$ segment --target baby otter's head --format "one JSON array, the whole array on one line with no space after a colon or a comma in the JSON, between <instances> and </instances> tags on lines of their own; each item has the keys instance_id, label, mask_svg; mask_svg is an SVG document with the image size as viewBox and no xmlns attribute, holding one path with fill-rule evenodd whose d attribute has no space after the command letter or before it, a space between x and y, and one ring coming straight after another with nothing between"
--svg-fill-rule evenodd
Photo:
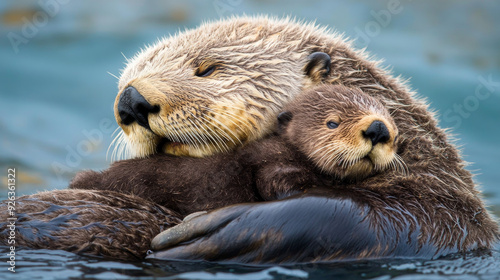
<instances>
[{"instance_id":1,"label":"baby otter's head","mask_svg":"<svg viewBox=\"0 0 500 280\"><path fill-rule=\"evenodd\" d=\"M242 17L205 24L199 27L162 40L148 47L128 61L119 81L119 91L115 103L115 118L122 129L115 151L123 151L122 142L133 157L142 157L158 152L179 155L200 157L220 152L233 150L236 146L261 138L272 131L278 114L286 103L299 93L305 84L312 84L329 73L330 57L325 54L318 56L311 55L318 51L318 39L323 33L312 25L304 25L287 19L281 20L265 18Z\"/></svg>"},{"instance_id":2,"label":"baby otter's head","mask_svg":"<svg viewBox=\"0 0 500 280\"><path fill-rule=\"evenodd\" d=\"M310 158L318 168L341 179L362 179L377 171L384 170L389 167L398 168L403 168L404 164L396 153L398 129L389 113L381 103L358 89L350 88L338 85L323 85L305 91L292 101L278 117L281 134L293 145Z\"/></svg>"}]
</instances>

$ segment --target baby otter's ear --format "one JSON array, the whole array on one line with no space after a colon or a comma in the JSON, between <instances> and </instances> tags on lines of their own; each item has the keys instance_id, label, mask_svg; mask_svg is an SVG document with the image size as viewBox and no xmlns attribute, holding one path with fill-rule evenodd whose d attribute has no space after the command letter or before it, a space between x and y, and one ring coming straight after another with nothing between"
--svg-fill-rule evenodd
<instances>
[{"instance_id":1,"label":"baby otter's ear","mask_svg":"<svg viewBox=\"0 0 500 280\"><path fill-rule=\"evenodd\" d=\"M288 124L293 117L293 115L291 112L287 111L283 112L281 112L278 116L278 133L281 134L286 128Z\"/></svg>"},{"instance_id":2,"label":"baby otter's ear","mask_svg":"<svg viewBox=\"0 0 500 280\"><path fill-rule=\"evenodd\" d=\"M331 59L329 55L323 52L315 52L308 56L308 61L304 68L305 74L310 77L313 82L318 83L322 82L328 75L331 69L330 64L331 66Z\"/></svg>"}]
</instances>

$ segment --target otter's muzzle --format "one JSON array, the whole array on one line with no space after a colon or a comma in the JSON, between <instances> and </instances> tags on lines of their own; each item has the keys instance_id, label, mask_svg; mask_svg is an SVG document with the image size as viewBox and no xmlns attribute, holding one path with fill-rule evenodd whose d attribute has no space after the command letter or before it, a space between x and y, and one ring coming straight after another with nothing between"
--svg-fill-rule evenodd
<instances>
[{"instance_id":1,"label":"otter's muzzle","mask_svg":"<svg viewBox=\"0 0 500 280\"><path fill-rule=\"evenodd\" d=\"M134 122L136 122L140 125L150 130L150 127L148 121L148 115L151 113L156 113L160 110L159 106L154 106L149 103L133 86L128 86L123 92L119 99L117 107L118 113L121 119L121 124L128 125Z\"/></svg>"}]
</instances>

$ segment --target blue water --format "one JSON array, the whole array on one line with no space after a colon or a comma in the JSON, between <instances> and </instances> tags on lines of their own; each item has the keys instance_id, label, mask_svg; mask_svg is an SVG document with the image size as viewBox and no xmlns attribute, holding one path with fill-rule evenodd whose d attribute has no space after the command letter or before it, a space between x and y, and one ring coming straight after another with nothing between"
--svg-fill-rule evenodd
<instances>
[{"instance_id":1,"label":"blue water","mask_svg":"<svg viewBox=\"0 0 500 280\"><path fill-rule=\"evenodd\" d=\"M410 79L411 84L439 114L440 126L452 128L462 146L464 158L472 164L468 168L474 171L492 211L500 216L500 144L500 16L500 4L496 1L400 1L400 5L390 10L389 1L352 2L319 0L299 3L282 0L266 1L233 0L195 1L64 1L48 14L39 3L54 2L48 1L1 1L0 6L0 176L2 180L0 199L6 198L5 180L8 166L17 169L17 195L30 194L40 190L64 188L77 171L84 169L104 169L110 164L105 155L115 128L112 106L117 90L116 77L126 58L132 56L145 44L183 29L195 27L202 21L238 14L256 14L291 15L332 27L357 40L356 47L365 48L378 58L385 59L384 65L392 67L393 73ZM168 277L186 279L321 279L327 277L345 277L371 279L495 279L500 273L500 248L487 255L461 257L432 261L401 260L280 267L259 267L197 263L122 263L84 257L61 251L18 250L17 274L7 274L5 262L5 248L1 248L0 276L16 279L87 277L96 279L142 277ZM22 40L17 44L10 41L16 35Z\"/></svg>"}]
</instances>

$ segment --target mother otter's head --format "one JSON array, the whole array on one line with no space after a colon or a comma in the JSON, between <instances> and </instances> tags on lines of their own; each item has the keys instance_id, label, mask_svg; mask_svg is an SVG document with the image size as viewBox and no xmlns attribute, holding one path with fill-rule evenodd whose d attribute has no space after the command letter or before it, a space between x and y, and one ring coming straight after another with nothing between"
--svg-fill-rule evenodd
<instances>
[{"instance_id":1,"label":"mother otter's head","mask_svg":"<svg viewBox=\"0 0 500 280\"><path fill-rule=\"evenodd\" d=\"M258 139L269 133L274 125L277 115L286 103L307 85L318 82L329 71L330 58L327 54L311 55L318 50L318 38L323 33L312 25L305 25L286 20L241 17L223 21L205 24L194 30L189 30L162 40L142 51L129 61L119 80L119 91L115 103L115 117L122 130L118 142L125 143L132 156L143 157L157 152L198 157L231 150L238 145Z\"/></svg>"},{"instance_id":2,"label":"mother otter's head","mask_svg":"<svg viewBox=\"0 0 500 280\"><path fill-rule=\"evenodd\" d=\"M306 90L286 106L284 111L278 115L280 132L287 141L309 157L314 164L325 172L341 179L363 179L375 172L384 170L391 166L404 172L405 165L397 153L398 139L398 129L388 111L379 101L356 88L350 88L339 85L323 85Z\"/></svg>"}]
</instances>

